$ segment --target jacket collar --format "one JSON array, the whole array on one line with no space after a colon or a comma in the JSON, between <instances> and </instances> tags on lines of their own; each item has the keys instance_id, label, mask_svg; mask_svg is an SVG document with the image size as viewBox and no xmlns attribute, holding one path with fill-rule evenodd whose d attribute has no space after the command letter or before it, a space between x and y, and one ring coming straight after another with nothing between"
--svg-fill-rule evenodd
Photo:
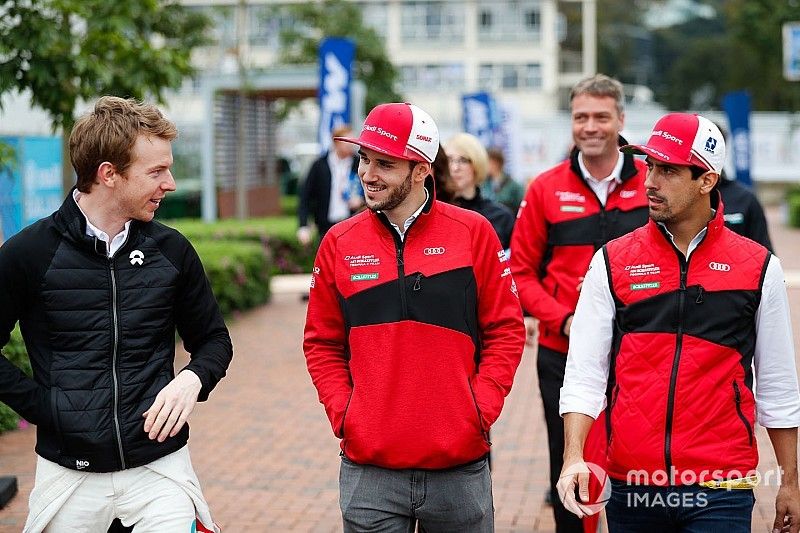
<instances>
[{"instance_id":1,"label":"jacket collar","mask_svg":"<svg viewBox=\"0 0 800 533\"><path fill-rule=\"evenodd\" d=\"M624 154L623 159L623 165L620 174L620 181L624 184L634 176L637 172L634 156L630 154ZM580 178L585 181L585 177L582 172L578 160L579 150L576 145L572 149L569 156L570 162L570 169ZM623 146L629 144L627 140L622 135L618 135L618 146Z\"/></svg>"},{"instance_id":2,"label":"jacket collar","mask_svg":"<svg viewBox=\"0 0 800 533\"><path fill-rule=\"evenodd\" d=\"M91 237L86 234L86 219L77 204L73 196L76 187L73 187L68 193L65 199L60 207L54 215L57 226L65 237L76 244L92 252L105 257L107 256L107 246L105 242L95 237ZM136 220L132 220L130 225L128 237L126 243L133 242L135 236L141 228L142 222Z\"/></svg>"}]
</instances>

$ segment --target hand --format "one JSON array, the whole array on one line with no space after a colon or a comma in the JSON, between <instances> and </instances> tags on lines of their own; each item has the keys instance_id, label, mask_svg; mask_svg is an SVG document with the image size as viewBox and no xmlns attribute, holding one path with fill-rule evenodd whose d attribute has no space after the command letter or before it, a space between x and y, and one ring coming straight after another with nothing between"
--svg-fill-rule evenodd
<instances>
[{"instance_id":1,"label":"hand","mask_svg":"<svg viewBox=\"0 0 800 533\"><path fill-rule=\"evenodd\" d=\"M564 326L563 330L563 334L568 337L570 336L571 326L573 319L574 315L570 315L567 319Z\"/></svg>"},{"instance_id":2,"label":"hand","mask_svg":"<svg viewBox=\"0 0 800 533\"><path fill-rule=\"evenodd\" d=\"M311 229L307 226L300 226L297 231L297 238L301 245L306 246L311 242L312 238L312 234Z\"/></svg>"},{"instance_id":3,"label":"hand","mask_svg":"<svg viewBox=\"0 0 800 533\"><path fill-rule=\"evenodd\" d=\"M580 293L581 292L585 277L583 276L582 276L578 278L579 282L576 287L578 293Z\"/></svg>"},{"instance_id":4,"label":"hand","mask_svg":"<svg viewBox=\"0 0 800 533\"><path fill-rule=\"evenodd\" d=\"M144 431L148 433L149 439L164 442L168 436L174 438L186 422L195 405L202 386L200 379L195 373L189 370L183 370L168 384L159 392L151 406L143 415L146 419L144 425Z\"/></svg>"},{"instance_id":5,"label":"hand","mask_svg":"<svg viewBox=\"0 0 800 533\"><path fill-rule=\"evenodd\" d=\"M536 319L532 317L527 316L524 317L524 321L526 332L526 336L525 343L527 346L531 346L535 345L536 333L536 329L537 323Z\"/></svg>"},{"instance_id":6,"label":"hand","mask_svg":"<svg viewBox=\"0 0 800 533\"><path fill-rule=\"evenodd\" d=\"M556 486L558 494L565 508L580 518L595 514L597 511L581 503L589 501L589 481L590 471L581 457L579 459L571 461L565 460L563 468ZM580 502L575 498L575 487L578 486Z\"/></svg>"},{"instance_id":7,"label":"hand","mask_svg":"<svg viewBox=\"0 0 800 533\"><path fill-rule=\"evenodd\" d=\"M776 516L773 525L773 533L798 533L800 530L800 490L796 484L794 485L782 485L780 488L776 497Z\"/></svg>"}]
</instances>

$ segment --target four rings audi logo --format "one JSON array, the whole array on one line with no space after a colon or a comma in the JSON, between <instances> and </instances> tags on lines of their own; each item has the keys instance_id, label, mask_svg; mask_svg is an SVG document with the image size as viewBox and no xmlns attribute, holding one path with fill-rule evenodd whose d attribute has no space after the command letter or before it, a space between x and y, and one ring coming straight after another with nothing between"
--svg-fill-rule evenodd
<instances>
[{"instance_id":1,"label":"four rings audi logo","mask_svg":"<svg viewBox=\"0 0 800 533\"><path fill-rule=\"evenodd\" d=\"M726 272L731 270L731 266L728 264L716 262L710 262L709 264L709 268L713 270L718 271Z\"/></svg>"},{"instance_id":2,"label":"four rings audi logo","mask_svg":"<svg viewBox=\"0 0 800 533\"><path fill-rule=\"evenodd\" d=\"M441 255L445 253L445 248L443 247L430 247L424 249L423 252L424 255Z\"/></svg>"}]
</instances>

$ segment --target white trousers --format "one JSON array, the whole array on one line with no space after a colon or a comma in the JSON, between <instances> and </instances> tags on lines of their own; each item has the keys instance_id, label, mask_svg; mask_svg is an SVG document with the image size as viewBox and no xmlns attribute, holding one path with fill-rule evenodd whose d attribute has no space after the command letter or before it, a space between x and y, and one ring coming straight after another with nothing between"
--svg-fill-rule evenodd
<instances>
[{"instance_id":1,"label":"white trousers","mask_svg":"<svg viewBox=\"0 0 800 533\"><path fill-rule=\"evenodd\" d=\"M189 457L187 447L145 466L110 473L88 473L68 469L38 456L34 489L30 497L30 512L24 533L105 533L115 517L119 518L125 526L135 525L135 533L186 533L192 531L196 515L207 516L208 508L203 499Z\"/></svg>"}]
</instances>

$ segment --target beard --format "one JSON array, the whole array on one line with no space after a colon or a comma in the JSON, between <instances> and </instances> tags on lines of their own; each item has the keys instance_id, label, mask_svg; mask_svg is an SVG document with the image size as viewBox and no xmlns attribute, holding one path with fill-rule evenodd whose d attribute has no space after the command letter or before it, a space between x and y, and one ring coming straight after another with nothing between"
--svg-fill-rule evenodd
<instances>
[{"instance_id":1,"label":"beard","mask_svg":"<svg viewBox=\"0 0 800 533\"><path fill-rule=\"evenodd\" d=\"M408 174L402 183L390 193L388 197L384 201L376 203L370 205L368 201L368 207L373 211L390 211L402 204L411 192L412 184L412 178L413 170L410 170Z\"/></svg>"}]
</instances>

